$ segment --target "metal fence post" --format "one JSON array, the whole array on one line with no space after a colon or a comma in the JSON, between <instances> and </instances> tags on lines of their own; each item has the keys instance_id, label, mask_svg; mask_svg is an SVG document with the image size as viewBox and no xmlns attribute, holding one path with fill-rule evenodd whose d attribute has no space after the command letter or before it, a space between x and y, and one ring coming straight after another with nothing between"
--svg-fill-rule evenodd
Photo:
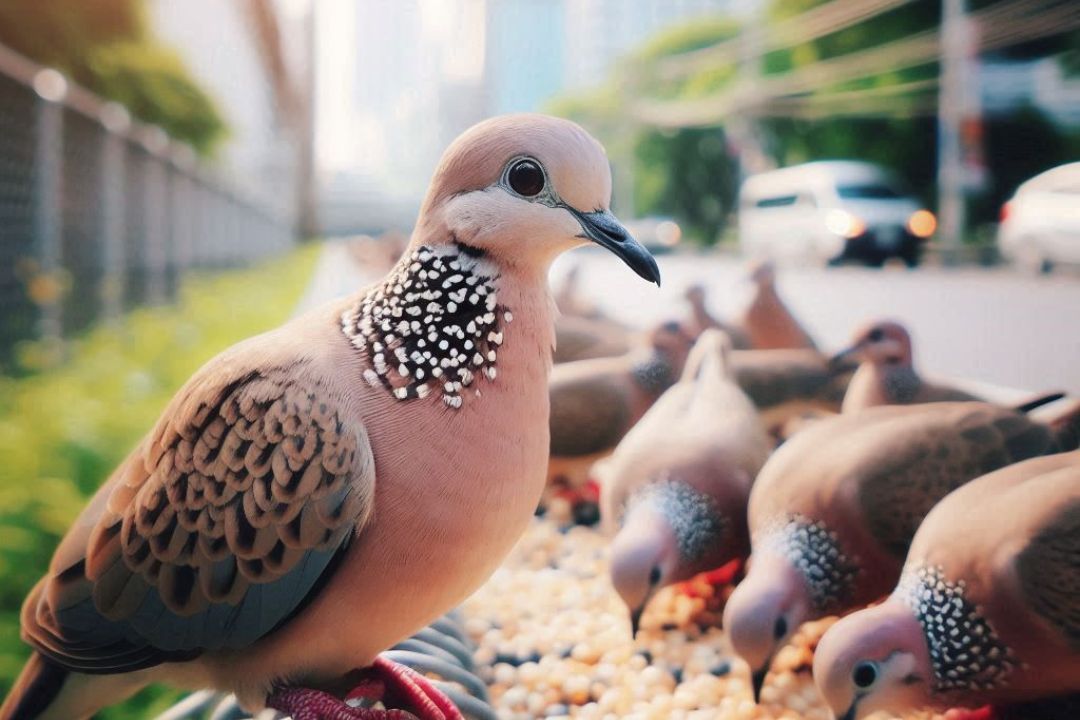
<instances>
[{"instance_id":1,"label":"metal fence post","mask_svg":"<svg viewBox=\"0 0 1080 720\"><path fill-rule=\"evenodd\" d=\"M104 318L115 321L122 313L125 288L125 246L126 198L124 190L126 185L126 143L121 136L130 126L130 118L124 107L110 102L101 109L99 119L104 129L99 181L102 187L103 204L100 229L104 270L100 288Z\"/></svg>"},{"instance_id":2,"label":"metal fence post","mask_svg":"<svg viewBox=\"0 0 1080 720\"><path fill-rule=\"evenodd\" d=\"M36 109L35 174L33 197L33 222L38 268L30 287L31 297L39 308L39 331L41 339L51 343L59 343L62 331L60 302L63 290L61 271L61 233L60 216L62 205L63 119L61 101L67 93L67 82L63 75L53 69L43 69L33 77L33 87L38 96Z\"/></svg>"},{"instance_id":3,"label":"metal fence post","mask_svg":"<svg viewBox=\"0 0 1080 720\"><path fill-rule=\"evenodd\" d=\"M158 128L151 128L143 140L143 145L148 152L144 166L145 199L144 214L146 288L146 301L150 304L162 304L168 297L168 196L165 164L162 155L168 148L168 137Z\"/></svg>"},{"instance_id":4,"label":"metal fence post","mask_svg":"<svg viewBox=\"0 0 1080 720\"><path fill-rule=\"evenodd\" d=\"M171 256L175 271L176 284L179 284L193 262L196 219L198 212L196 187L192 176L195 166L195 154L189 146L174 143L170 170L171 178L172 251Z\"/></svg>"}]
</instances>

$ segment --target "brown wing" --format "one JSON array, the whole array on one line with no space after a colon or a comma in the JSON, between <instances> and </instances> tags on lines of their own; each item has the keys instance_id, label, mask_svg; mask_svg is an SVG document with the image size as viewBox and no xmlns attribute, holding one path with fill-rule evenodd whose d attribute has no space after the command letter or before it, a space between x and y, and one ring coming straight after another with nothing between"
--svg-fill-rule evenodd
<instances>
[{"instance_id":1,"label":"brown wing","mask_svg":"<svg viewBox=\"0 0 1080 720\"><path fill-rule=\"evenodd\" d=\"M625 433L631 420L631 409L626 387L618 377L600 374L595 376L584 376L560 382L553 382L550 388L550 454L555 457L571 457L588 456L614 448Z\"/></svg>"},{"instance_id":2,"label":"brown wing","mask_svg":"<svg viewBox=\"0 0 1080 720\"><path fill-rule=\"evenodd\" d=\"M62 666L86 672L120 672L196 655L205 650L247 646L289 618L301 605L348 540L370 514L374 487L374 463L365 428L346 420L316 381L298 381L298 367L228 374L223 380L210 366L188 384L168 408L156 428L98 494L56 552L48 575L37 587L23 608L23 632L29 642Z\"/></svg>"},{"instance_id":3,"label":"brown wing","mask_svg":"<svg viewBox=\"0 0 1080 720\"><path fill-rule=\"evenodd\" d=\"M1064 637L1072 651L1080 652L1080 499L1064 506L1051 522L1037 534L1017 557L1016 566L1022 590L1031 607Z\"/></svg>"},{"instance_id":4,"label":"brown wing","mask_svg":"<svg viewBox=\"0 0 1080 720\"><path fill-rule=\"evenodd\" d=\"M768 408L799 400L816 400L839 409L852 374L848 368L831 368L825 358L816 352L801 350L751 350L732 353L732 366L736 381L758 408Z\"/></svg>"},{"instance_id":5,"label":"brown wing","mask_svg":"<svg viewBox=\"0 0 1080 720\"><path fill-rule=\"evenodd\" d=\"M898 425L875 451L872 468L860 483L859 498L867 527L886 550L901 560L905 557L916 530L932 507L948 493L975 478L1010 464L1055 451L1055 441L1049 429L1012 410L983 403L963 403L951 407L942 405L926 406L928 412L898 416L913 421L908 425Z\"/></svg>"}]
</instances>

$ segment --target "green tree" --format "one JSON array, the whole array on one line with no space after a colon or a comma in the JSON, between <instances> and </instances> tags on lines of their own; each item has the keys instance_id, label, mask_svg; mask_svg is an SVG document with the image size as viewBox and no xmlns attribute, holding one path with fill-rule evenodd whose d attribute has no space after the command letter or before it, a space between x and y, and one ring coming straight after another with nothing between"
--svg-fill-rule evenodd
<instances>
[{"instance_id":1,"label":"green tree","mask_svg":"<svg viewBox=\"0 0 1080 720\"><path fill-rule=\"evenodd\" d=\"M658 35L621 63L609 85L581 95L560 98L550 105L549 111L581 122L604 141L616 170L615 182L618 186L623 166L632 168L634 211L639 215L665 215L674 217L692 239L705 243L715 243L733 206L737 171L722 126L668 130L633 125L629 120L628 102L639 96L667 99L707 96L729 82L735 68L722 67L695 74L677 83L655 75L657 60L703 48L734 37L739 31L739 23L722 17L678 27Z\"/></svg>"},{"instance_id":2,"label":"green tree","mask_svg":"<svg viewBox=\"0 0 1080 720\"><path fill-rule=\"evenodd\" d=\"M137 119L160 126L172 137L187 143L204 155L209 154L226 133L226 125L214 101L199 87L178 55L158 42L150 32L143 0L36 0L32 2L14 1L0 2L0 42L40 63L60 70L80 84L108 99L124 104Z\"/></svg>"}]
</instances>

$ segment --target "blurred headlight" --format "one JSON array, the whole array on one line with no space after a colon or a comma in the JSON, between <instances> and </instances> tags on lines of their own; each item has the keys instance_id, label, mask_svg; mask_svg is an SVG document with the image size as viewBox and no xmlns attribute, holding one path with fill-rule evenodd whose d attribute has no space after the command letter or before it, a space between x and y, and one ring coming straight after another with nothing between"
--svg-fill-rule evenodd
<instances>
[{"instance_id":1,"label":"blurred headlight","mask_svg":"<svg viewBox=\"0 0 1080 720\"><path fill-rule=\"evenodd\" d=\"M839 236L846 238L854 238L863 234L866 230L866 226L862 219L851 213L843 210L835 209L829 211L825 217L825 226L831 232Z\"/></svg>"},{"instance_id":2,"label":"blurred headlight","mask_svg":"<svg viewBox=\"0 0 1080 720\"><path fill-rule=\"evenodd\" d=\"M907 228L911 234L921 239L929 238L936 231L937 222L934 214L927 210L922 209L913 213L909 218L907 222Z\"/></svg>"},{"instance_id":3,"label":"blurred headlight","mask_svg":"<svg viewBox=\"0 0 1080 720\"><path fill-rule=\"evenodd\" d=\"M669 247L675 246L681 240L681 229L679 225L672 221L661 221L656 228L656 235L658 240L661 245Z\"/></svg>"}]
</instances>

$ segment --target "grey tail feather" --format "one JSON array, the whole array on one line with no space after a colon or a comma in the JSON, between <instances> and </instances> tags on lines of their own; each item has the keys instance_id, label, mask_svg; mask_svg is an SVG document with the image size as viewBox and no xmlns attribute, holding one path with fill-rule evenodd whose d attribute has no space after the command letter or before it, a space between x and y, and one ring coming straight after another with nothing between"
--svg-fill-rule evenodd
<instances>
[{"instance_id":1,"label":"grey tail feather","mask_svg":"<svg viewBox=\"0 0 1080 720\"><path fill-rule=\"evenodd\" d=\"M68 674L67 670L35 652L26 663L22 671L0 709L0 720L33 720L43 714L60 692Z\"/></svg>"},{"instance_id":2,"label":"grey tail feather","mask_svg":"<svg viewBox=\"0 0 1080 720\"><path fill-rule=\"evenodd\" d=\"M1013 409L1019 412L1026 413L1043 406L1061 399L1065 397L1065 393L1061 392L1053 392L1033 398L1022 403L1013 406Z\"/></svg>"}]
</instances>

